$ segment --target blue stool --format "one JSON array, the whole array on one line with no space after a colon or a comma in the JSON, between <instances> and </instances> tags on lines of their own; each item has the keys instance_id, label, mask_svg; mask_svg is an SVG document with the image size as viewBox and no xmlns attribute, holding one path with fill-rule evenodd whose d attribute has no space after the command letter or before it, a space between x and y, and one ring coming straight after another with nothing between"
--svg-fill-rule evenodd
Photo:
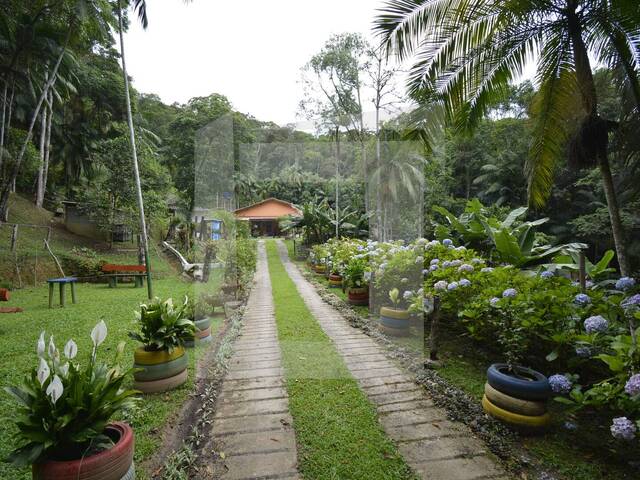
<instances>
[{"instance_id":1,"label":"blue stool","mask_svg":"<svg viewBox=\"0 0 640 480\"><path fill-rule=\"evenodd\" d=\"M59 292L60 304L63 308L65 305L65 288L66 284L70 284L71 289L72 301L73 304L76 304L75 284L77 281L77 277L64 277L62 278L49 279L47 280L49 287L49 308L53 308L53 296L55 284L59 284Z\"/></svg>"}]
</instances>

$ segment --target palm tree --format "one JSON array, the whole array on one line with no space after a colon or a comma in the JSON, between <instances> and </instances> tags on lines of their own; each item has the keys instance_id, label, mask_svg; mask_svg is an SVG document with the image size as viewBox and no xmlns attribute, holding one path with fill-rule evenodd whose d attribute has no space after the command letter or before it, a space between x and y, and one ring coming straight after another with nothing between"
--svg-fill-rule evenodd
<instances>
[{"instance_id":1,"label":"palm tree","mask_svg":"<svg viewBox=\"0 0 640 480\"><path fill-rule=\"evenodd\" d=\"M639 50L640 44L640 8L637 2L622 0L507 0L496 2L481 0L390 0L377 18L375 27L388 51L396 53L404 60L415 54L415 62L409 74L409 90L413 94L435 89L447 114L447 119L462 131L472 131L498 98L504 94L509 84L520 77L531 62L535 60L540 89L534 104L534 138L526 167L529 201L534 206L542 206L550 196L556 166L569 149L569 162L578 166L598 165L602 177L619 264L623 275L628 272L622 225L608 157L608 136L618 124L600 116L589 54L599 63L619 66L625 73L627 85L633 96L637 110L640 106ZM576 123L576 98L579 119Z\"/></svg>"}]
</instances>

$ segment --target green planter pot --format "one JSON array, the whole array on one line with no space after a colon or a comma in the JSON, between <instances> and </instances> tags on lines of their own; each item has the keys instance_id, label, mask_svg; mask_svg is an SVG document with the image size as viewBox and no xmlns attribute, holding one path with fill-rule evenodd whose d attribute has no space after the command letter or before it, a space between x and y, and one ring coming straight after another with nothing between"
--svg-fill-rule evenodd
<instances>
[{"instance_id":1,"label":"green planter pot","mask_svg":"<svg viewBox=\"0 0 640 480\"><path fill-rule=\"evenodd\" d=\"M157 393L173 389L184 383L187 377L188 357L186 351L181 347L176 348L170 354L167 350L155 351L147 351L141 346L134 353L134 368L141 369L134 373L134 389L142 391L144 393Z\"/></svg>"}]
</instances>

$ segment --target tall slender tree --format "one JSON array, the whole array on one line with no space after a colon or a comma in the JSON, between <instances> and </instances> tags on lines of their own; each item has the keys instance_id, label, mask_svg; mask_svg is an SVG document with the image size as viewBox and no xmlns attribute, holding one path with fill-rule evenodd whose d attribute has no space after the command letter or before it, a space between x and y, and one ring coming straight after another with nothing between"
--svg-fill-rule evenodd
<instances>
[{"instance_id":1,"label":"tall slender tree","mask_svg":"<svg viewBox=\"0 0 640 480\"><path fill-rule=\"evenodd\" d=\"M447 113L447 119L461 131L473 130L499 97L506 93L508 85L523 75L527 66L535 60L540 91L534 105L534 136L526 169L529 185L529 202L535 206L542 206L549 197L557 164L569 153L569 163L579 166L598 165L602 177L619 264L622 274L628 274L625 240L608 154L609 133L617 127L617 123L600 115L590 56L600 63L621 65L638 109L640 105L640 3L624 0L509 0L490 2L482 0L389 0L374 24L387 51L399 54L401 59L415 57L408 81L410 93L417 95L426 90L436 90ZM579 121L575 122L575 99L579 100Z\"/></svg>"}]
</instances>

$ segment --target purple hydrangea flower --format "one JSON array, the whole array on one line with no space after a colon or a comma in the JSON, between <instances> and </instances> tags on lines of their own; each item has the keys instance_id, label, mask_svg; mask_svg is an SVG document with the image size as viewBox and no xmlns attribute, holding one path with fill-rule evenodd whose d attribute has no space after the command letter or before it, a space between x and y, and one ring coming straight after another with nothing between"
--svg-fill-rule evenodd
<instances>
[{"instance_id":1,"label":"purple hydrangea flower","mask_svg":"<svg viewBox=\"0 0 640 480\"><path fill-rule=\"evenodd\" d=\"M608 322L605 318L600 315L595 315L597 316L592 316L587 318L584 322L585 331L590 334L595 333L601 333L607 330L608 326Z\"/></svg>"},{"instance_id":2,"label":"purple hydrangea flower","mask_svg":"<svg viewBox=\"0 0 640 480\"><path fill-rule=\"evenodd\" d=\"M491 273L494 269L491 267L485 267L481 269L481 272L484 273Z\"/></svg>"},{"instance_id":3,"label":"purple hydrangea flower","mask_svg":"<svg viewBox=\"0 0 640 480\"><path fill-rule=\"evenodd\" d=\"M464 278L463 278L459 281L459 285L462 287L466 287L471 285L471 283L468 279Z\"/></svg>"},{"instance_id":4,"label":"purple hydrangea flower","mask_svg":"<svg viewBox=\"0 0 640 480\"><path fill-rule=\"evenodd\" d=\"M439 266L436 264L432 265L429 268L430 271L434 271L439 269Z\"/></svg>"},{"instance_id":5,"label":"purple hydrangea flower","mask_svg":"<svg viewBox=\"0 0 640 480\"><path fill-rule=\"evenodd\" d=\"M544 271L540 273L540 277L546 279L552 278L556 275L552 272L550 271Z\"/></svg>"},{"instance_id":6,"label":"purple hydrangea flower","mask_svg":"<svg viewBox=\"0 0 640 480\"><path fill-rule=\"evenodd\" d=\"M454 260L453 259L450 263L449 262L450 266L460 266L462 263L462 261L458 259Z\"/></svg>"},{"instance_id":7,"label":"purple hydrangea flower","mask_svg":"<svg viewBox=\"0 0 640 480\"><path fill-rule=\"evenodd\" d=\"M618 417L613 419L612 426L611 424L610 430L613 437L620 440L630 441L634 439L636 435L636 427L634 423L626 417Z\"/></svg>"},{"instance_id":8,"label":"purple hydrangea flower","mask_svg":"<svg viewBox=\"0 0 640 480\"><path fill-rule=\"evenodd\" d=\"M503 291L502 296L505 298L512 298L516 296L517 295L517 291L513 288L510 288Z\"/></svg>"},{"instance_id":9,"label":"purple hydrangea flower","mask_svg":"<svg viewBox=\"0 0 640 480\"><path fill-rule=\"evenodd\" d=\"M618 279L615 285L615 288L619 290L625 291L630 289L635 286L636 283L634 278L628 277L620 277L622 278Z\"/></svg>"},{"instance_id":10,"label":"purple hydrangea flower","mask_svg":"<svg viewBox=\"0 0 640 480\"><path fill-rule=\"evenodd\" d=\"M474 267L472 265L468 264L463 264L458 267L458 272L472 272L474 271Z\"/></svg>"},{"instance_id":11,"label":"purple hydrangea flower","mask_svg":"<svg viewBox=\"0 0 640 480\"><path fill-rule=\"evenodd\" d=\"M464 251L462 252L466 251L466 247L464 246L460 246L455 249L458 251Z\"/></svg>"},{"instance_id":12,"label":"purple hydrangea flower","mask_svg":"<svg viewBox=\"0 0 640 480\"><path fill-rule=\"evenodd\" d=\"M565 375L555 374L548 379L551 390L555 393L562 394L566 394L570 392L573 384Z\"/></svg>"},{"instance_id":13,"label":"purple hydrangea flower","mask_svg":"<svg viewBox=\"0 0 640 480\"><path fill-rule=\"evenodd\" d=\"M498 297L494 297L489 300L491 301L489 301L492 306L496 306L499 303L500 299Z\"/></svg>"},{"instance_id":14,"label":"purple hydrangea flower","mask_svg":"<svg viewBox=\"0 0 640 480\"><path fill-rule=\"evenodd\" d=\"M447 282L443 280L440 280L434 284L434 289L437 290L445 290L447 287Z\"/></svg>"},{"instance_id":15,"label":"purple hydrangea flower","mask_svg":"<svg viewBox=\"0 0 640 480\"><path fill-rule=\"evenodd\" d=\"M439 264L440 260L437 258L435 258L430 261L430 265L435 265Z\"/></svg>"},{"instance_id":16,"label":"purple hydrangea flower","mask_svg":"<svg viewBox=\"0 0 640 480\"><path fill-rule=\"evenodd\" d=\"M423 269L422 272L423 277L426 277L428 275L429 271L428 269Z\"/></svg>"},{"instance_id":17,"label":"purple hydrangea flower","mask_svg":"<svg viewBox=\"0 0 640 480\"><path fill-rule=\"evenodd\" d=\"M443 245L448 247L453 245L453 244L452 240L447 238L448 239L444 239L442 242Z\"/></svg>"},{"instance_id":18,"label":"purple hydrangea flower","mask_svg":"<svg viewBox=\"0 0 640 480\"><path fill-rule=\"evenodd\" d=\"M472 264L480 264L484 263L484 260L480 258L476 257L471 260Z\"/></svg>"},{"instance_id":19,"label":"purple hydrangea flower","mask_svg":"<svg viewBox=\"0 0 640 480\"><path fill-rule=\"evenodd\" d=\"M622 308L628 308L640 306L640 294L636 294L631 297L628 298L621 303Z\"/></svg>"},{"instance_id":20,"label":"purple hydrangea flower","mask_svg":"<svg viewBox=\"0 0 640 480\"><path fill-rule=\"evenodd\" d=\"M591 303L591 298L587 295L582 293L578 293L574 298L574 302L579 305L583 306L587 305Z\"/></svg>"},{"instance_id":21,"label":"purple hydrangea flower","mask_svg":"<svg viewBox=\"0 0 640 480\"><path fill-rule=\"evenodd\" d=\"M403 298L404 300L408 300L413 294L413 292L408 290L403 292Z\"/></svg>"},{"instance_id":22,"label":"purple hydrangea flower","mask_svg":"<svg viewBox=\"0 0 640 480\"><path fill-rule=\"evenodd\" d=\"M452 291L458 288L459 285L458 282L454 282L456 281L449 283L447 287L447 290Z\"/></svg>"},{"instance_id":23,"label":"purple hydrangea flower","mask_svg":"<svg viewBox=\"0 0 640 480\"><path fill-rule=\"evenodd\" d=\"M640 395L640 374L635 374L629 378L625 385L625 392L632 397Z\"/></svg>"},{"instance_id":24,"label":"purple hydrangea flower","mask_svg":"<svg viewBox=\"0 0 640 480\"><path fill-rule=\"evenodd\" d=\"M443 269L444 268L447 268L451 266L452 262L448 261L444 261L442 264Z\"/></svg>"},{"instance_id":25,"label":"purple hydrangea flower","mask_svg":"<svg viewBox=\"0 0 640 480\"><path fill-rule=\"evenodd\" d=\"M575 351L577 356L581 358L589 358L592 356L592 352L590 348L583 346L579 346L581 347L576 347Z\"/></svg>"}]
</instances>

